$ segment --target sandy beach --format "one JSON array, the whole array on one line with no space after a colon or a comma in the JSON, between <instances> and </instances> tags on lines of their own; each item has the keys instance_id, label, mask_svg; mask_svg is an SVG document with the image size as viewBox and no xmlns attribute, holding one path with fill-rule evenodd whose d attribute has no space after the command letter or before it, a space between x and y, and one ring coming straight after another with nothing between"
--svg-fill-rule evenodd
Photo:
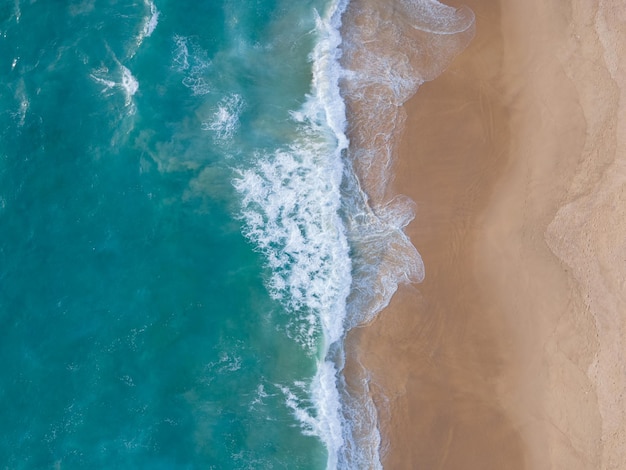
<instances>
[{"instance_id":1,"label":"sandy beach","mask_svg":"<svg viewBox=\"0 0 626 470\"><path fill-rule=\"evenodd\" d=\"M410 196L417 203L417 215L406 231L424 259L426 277L423 283L401 287L390 304L371 325L351 331L352 360L359 360L370 372L373 397L378 409L383 439L383 466L390 469L626 469L626 67L626 5L616 0L526 0L466 0L476 16L476 37L440 77L423 85L405 106L408 116L394 170L393 192Z\"/></svg>"}]
</instances>

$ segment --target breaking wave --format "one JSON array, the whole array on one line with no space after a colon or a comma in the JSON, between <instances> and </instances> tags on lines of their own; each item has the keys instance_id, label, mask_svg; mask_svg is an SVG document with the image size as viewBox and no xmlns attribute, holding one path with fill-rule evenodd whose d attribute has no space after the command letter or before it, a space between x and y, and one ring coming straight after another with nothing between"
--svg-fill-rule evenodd
<instances>
[{"instance_id":1,"label":"breaking wave","mask_svg":"<svg viewBox=\"0 0 626 470\"><path fill-rule=\"evenodd\" d=\"M347 330L369 322L386 306L400 283L420 282L424 277L423 260L403 230L414 217L414 202L407 197L390 194L391 169L397 152L397 143L405 118L402 105L425 80L433 79L469 41L473 35L474 15L469 9L454 9L430 0L394 1L394 8L376 1L335 0L325 14L317 17L317 43L311 56L313 76L311 91L303 107L291 114L298 127L297 138L288 146L255 154L253 167L240 170L234 184L242 198L242 217L245 223L244 233L264 255L270 272L267 284L270 293L292 313L289 334L311 354L319 356L318 370L303 399L298 385L281 387L288 405L300 421L304 432L318 436L328 448L328 468L380 468L380 441L376 412L369 394L369 376L364 372L350 391L342 374L344 363L343 340ZM225 104L206 127L219 134L229 128L232 114ZM186 70L190 67L187 50L180 46L175 61Z\"/></svg>"}]
</instances>

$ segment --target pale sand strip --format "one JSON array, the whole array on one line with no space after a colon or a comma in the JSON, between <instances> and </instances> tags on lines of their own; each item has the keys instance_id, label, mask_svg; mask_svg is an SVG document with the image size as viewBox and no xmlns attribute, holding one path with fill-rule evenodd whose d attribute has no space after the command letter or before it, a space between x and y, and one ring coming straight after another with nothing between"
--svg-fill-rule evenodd
<instances>
[{"instance_id":1,"label":"pale sand strip","mask_svg":"<svg viewBox=\"0 0 626 470\"><path fill-rule=\"evenodd\" d=\"M585 371L595 384L599 410L602 420L602 434L600 448L602 469L626 469L626 26L626 4L618 0L601 0L596 2L580 1L575 4L571 26L569 32L574 43L560 52L568 76L576 88L587 125L584 144L575 176L568 191L566 200L548 227L546 238L549 245L571 270L581 289L586 306L593 317L596 330L598 349L591 366Z\"/></svg>"},{"instance_id":2,"label":"pale sand strip","mask_svg":"<svg viewBox=\"0 0 626 470\"><path fill-rule=\"evenodd\" d=\"M477 37L443 75L422 87L407 107L409 115L395 189L412 197L418 204L417 220L407 230L426 263L426 280L419 286L402 289L375 323L350 335L360 362L369 370L388 448L384 460L385 468L466 469L619 469L626 465L626 384L624 335L626 331L626 72L624 68L626 8L617 1L574 0L568 4L555 0L465 1L477 14Z\"/></svg>"}]
</instances>

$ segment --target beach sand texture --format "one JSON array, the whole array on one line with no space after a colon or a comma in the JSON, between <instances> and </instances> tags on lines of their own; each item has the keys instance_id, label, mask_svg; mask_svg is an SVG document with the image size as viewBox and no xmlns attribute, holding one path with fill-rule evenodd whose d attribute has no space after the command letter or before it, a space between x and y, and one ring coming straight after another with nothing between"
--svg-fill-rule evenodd
<instances>
[{"instance_id":1,"label":"beach sand texture","mask_svg":"<svg viewBox=\"0 0 626 470\"><path fill-rule=\"evenodd\" d=\"M369 326L352 331L349 340L352 350L348 365L360 362L371 373L370 388L379 412L383 437L383 465L390 469L626 469L626 221L626 4L617 0L499 0L465 0L476 16L476 36L466 50L436 79L423 85L405 106L408 116L395 165L393 191L410 196L417 203L417 215L406 231L423 257L427 276L422 284L401 287L389 306Z\"/></svg>"}]
</instances>

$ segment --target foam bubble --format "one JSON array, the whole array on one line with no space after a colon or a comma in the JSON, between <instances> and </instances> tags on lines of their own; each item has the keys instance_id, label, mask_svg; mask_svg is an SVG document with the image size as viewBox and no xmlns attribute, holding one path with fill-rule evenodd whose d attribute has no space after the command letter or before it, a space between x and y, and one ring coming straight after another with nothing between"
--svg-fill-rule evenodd
<instances>
[{"instance_id":1,"label":"foam bubble","mask_svg":"<svg viewBox=\"0 0 626 470\"><path fill-rule=\"evenodd\" d=\"M117 77L111 77L111 75L108 68L102 67L94 71L89 75L92 79L103 86L102 92L106 93L113 89L117 88L123 91L125 99L125 106L131 108L131 114L134 110L133 97L138 90L139 86L139 83L128 68L118 62L119 70ZM111 78L117 78L117 81Z\"/></svg>"},{"instance_id":2,"label":"foam bubble","mask_svg":"<svg viewBox=\"0 0 626 470\"><path fill-rule=\"evenodd\" d=\"M316 352L320 332L329 344L343 335L344 302L350 285L350 263L347 244L338 213L340 201L339 183L341 176L340 162L328 158L334 149L318 138L293 144L290 148L278 150L271 154L256 154L257 164L252 169L242 170L234 183L237 190L243 195L242 214L246 224L245 233L265 255L272 272L268 285L271 295L285 304L294 315L289 329L293 337L311 352Z\"/></svg>"},{"instance_id":3,"label":"foam bubble","mask_svg":"<svg viewBox=\"0 0 626 470\"><path fill-rule=\"evenodd\" d=\"M120 84L124 91L126 96L125 103L126 106L130 106L132 102L132 98L137 91L139 87L139 83L128 68L124 66L121 66L122 72L121 82Z\"/></svg>"},{"instance_id":4,"label":"foam bubble","mask_svg":"<svg viewBox=\"0 0 626 470\"><path fill-rule=\"evenodd\" d=\"M210 84L205 80L207 79L195 74L186 77L181 81L185 86L191 89L194 96L198 96L205 95L211 92L211 88Z\"/></svg>"},{"instance_id":5,"label":"foam bubble","mask_svg":"<svg viewBox=\"0 0 626 470\"><path fill-rule=\"evenodd\" d=\"M14 16L17 24L18 23L19 24L20 23L21 15L21 11L20 4L19 0L14 0Z\"/></svg>"},{"instance_id":6,"label":"foam bubble","mask_svg":"<svg viewBox=\"0 0 626 470\"><path fill-rule=\"evenodd\" d=\"M176 34L173 38L175 45L173 53L172 66L177 71L181 72L189 68L189 52L187 44L187 38Z\"/></svg>"},{"instance_id":7,"label":"foam bubble","mask_svg":"<svg viewBox=\"0 0 626 470\"><path fill-rule=\"evenodd\" d=\"M26 91L26 87L23 79L20 79L17 86L15 94L15 98L19 103L18 109L11 114L17 121L18 127L23 127L24 123L25 123L26 115L30 107L30 101L28 98Z\"/></svg>"},{"instance_id":8,"label":"foam bubble","mask_svg":"<svg viewBox=\"0 0 626 470\"><path fill-rule=\"evenodd\" d=\"M144 3L148 8L149 6L150 14L145 22L140 36L142 40L137 42L141 43L143 39L151 36L155 29L158 23L158 19L160 14L152 0L144 0Z\"/></svg>"},{"instance_id":9,"label":"foam bubble","mask_svg":"<svg viewBox=\"0 0 626 470\"><path fill-rule=\"evenodd\" d=\"M210 363L208 366L211 369L216 370L220 373L229 372L235 372L241 368L241 357L226 352L222 352L220 356L218 361Z\"/></svg>"},{"instance_id":10,"label":"foam bubble","mask_svg":"<svg viewBox=\"0 0 626 470\"><path fill-rule=\"evenodd\" d=\"M94 74L90 74L91 78L98 83L99 83L104 86L103 92L105 92L114 87L117 85L115 81L108 80L101 78Z\"/></svg>"},{"instance_id":11,"label":"foam bubble","mask_svg":"<svg viewBox=\"0 0 626 470\"><path fill-rule=\"evenodd\" d=\"M347 423L344 427L350 432L344 431L344 445L339 454L339 463L337 467L342 469L365 468L373 470L381 470L380 454L385 450L381 448L382 441L378 426L378 411L371 397L370 386L370 378L368 372L359 364L352 364L350 376L350 386L348 387L345 376L340 376L339 383L340 399L342 403L342 418Z\"/></svg>"},{"instance_id":12,"label":"foam bubble","mask_svg":"<svg viewBox=\"0 0 626 470\"><path fill-rule=\"evenodd\" d=\"M445 5L436 0L423 0L417 1L400 0L397 5L398 11L403 17L407 18L407 22L412 28L437 35L445 35L449 36L464 33L471 32L474 25L475 18L474 14L469 8L465 7L456 8ZM455 55L458 51L451 51L447 48L442 51L435 51L449 57L443 57L444 62L450 59L449 54ZM467 39L461 39L462 43Z\"/></svg>"},{"instance_id":13,"label":"foam bubble","mask_svg":"<svg viewBox=\"0 0 626 470\"><path fill-rule=\"evenodd\" d=\"M321 437L328 451L327 468L334 469L338 467L339 453L344 443L340 410L341 407L338 390L335 383L337 372L333 363L329 361L319 363L316 375L310 385L300 382L296 382L293 387L278 386L285 396L285 404L290 408L300 424L303 434Z\"/></svg>"},{"instance_id":14,"label":"foam bubble","mask_svg":"<svg viewBox=\"0 0 626 470\"><path fill-rule=\"evenodd\" d=\"M227 141L231 139L233 135L239 127L239 116L244 107L244 102L242 97L237 94L231 94L220 101L210 120L202 122L202 129L212 131L218 141Z\"/></svg>"},{"instance_id":15,"label":"foam bubble","mask_svg":"<svg viewBox=\"0 0 626 470\"><path fill-rule=\"evenodd\" d=\"M195 42L183 36L176 35L173 37L174 43L174 47L172 61L172 68L178 72L185 73L181 83L192 90L192 94L196 96L205 95L211 92L212 88L207 80L206 76L212 64L207 52L203 49Z\"/></svg>"},{"instance_id":16,"label":"foam bubble","mask_svg":"<svg viewBox=\"0 0 626 470\"><path fill-rule=\"evenodd\" d=\"M150 37L158 25L158 21L160 14L153 1L151 0L144 0L144 8L150 12L144 17L143 24L135 40L130 52L128 53L128 57L132 58L141 46L146 38Z\"/></svg>"},{"instance_id":17,"label":"foam bubble","mask_svg":"<svg viewBox=\"0 0 626 470\"><path fill-rule=\"evenodd\" d=\"M265 399L270 396L265 389L265 387L263 383L262 383L257 386L253 400L250 403L250 409L252 409L259 405L263 405Z\"/></svg>"}]
</instances>

